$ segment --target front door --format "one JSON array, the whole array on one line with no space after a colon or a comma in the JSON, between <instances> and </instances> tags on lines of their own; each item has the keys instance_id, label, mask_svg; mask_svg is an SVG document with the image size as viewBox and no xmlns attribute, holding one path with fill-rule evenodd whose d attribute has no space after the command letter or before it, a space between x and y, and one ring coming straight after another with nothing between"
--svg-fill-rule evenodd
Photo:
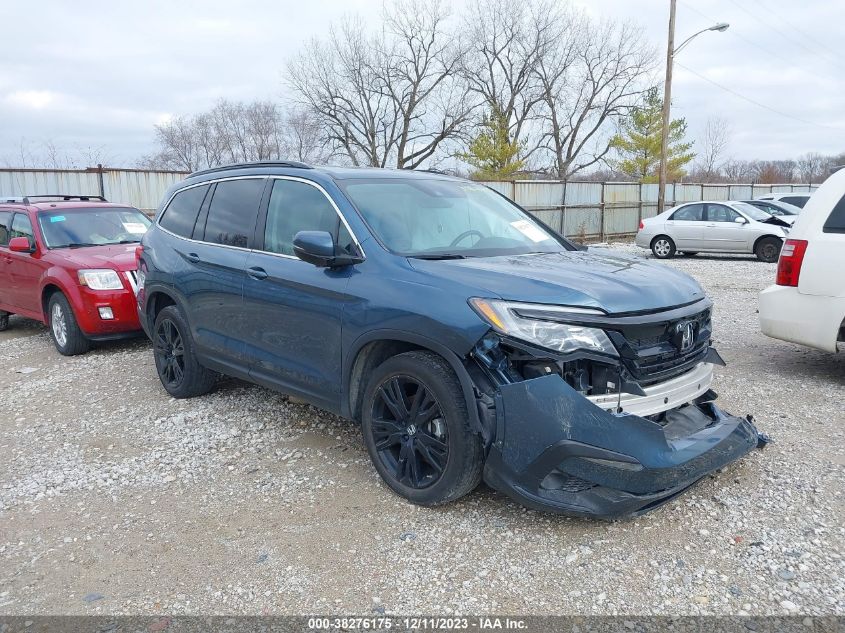
<instances>
[{"instance_id":1,"label":"front door","mask_svg":"<svg viewBox=\"0 0 845 633\"><path fill-rule=\"evenodd\" d=\"M341 392L341 323L350 276L355 274L352 267L337 269L319 268L294 257L293 238L301 230L318 230L332 233L337 243L348 249L354 248L351 237L334 204L320 187L303 180L275 178L267 206L263 232L259 230L260 249L250 253L247 262L247 275L244 288L244 317L248 323L247 352L252 361L250 377L257 382L286 391L301 394L331 410L337 410Z\"/></svg>"},{"instance_id":2,"label":"front door","mask_svg":"<svg viewBox=\"0 0 845 633\"><path fill-rule=\"evenodd\" d=\"M707 204L706 216L707 220L703 235L704 242L708 250L727 252L751 252L748 243L749 233L748 224L739 224L736 219L742 217L737 211L723 204Z\"/></svg>"}]
</instances>

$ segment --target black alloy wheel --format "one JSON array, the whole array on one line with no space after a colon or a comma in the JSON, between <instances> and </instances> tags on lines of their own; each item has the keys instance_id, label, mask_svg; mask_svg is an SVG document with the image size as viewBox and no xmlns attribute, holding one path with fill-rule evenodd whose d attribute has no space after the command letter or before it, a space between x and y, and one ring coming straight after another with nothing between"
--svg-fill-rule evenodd
<instances>
[{"instance_id":1,"label":"black alloy wheel","mask_svg":"<svg viewBox=\"0 0 845 633\"><path fill-rule=\"evenodd\" d=\"M184 344L180 332L171 319L164 318L157 324L154 341L154 351L156 363L162 382L167 389L177 389L183 381L185 370Z\"/></svg>"},{"instance_id":2,"label":"black alloy wheel","mask_svg":"<svg viewBox=\"0 0 845 633\"><path fill-rule=\"evenodd\" d=\"M444 473L449 459L449 441L447 427L442 409L432 391L415 377L400 375L390 377L378 387L374 401L371 421L373 438L379 459L391 476L400 483L414 489L424 489L436 483Z\"/></svg>"}]
</instances>

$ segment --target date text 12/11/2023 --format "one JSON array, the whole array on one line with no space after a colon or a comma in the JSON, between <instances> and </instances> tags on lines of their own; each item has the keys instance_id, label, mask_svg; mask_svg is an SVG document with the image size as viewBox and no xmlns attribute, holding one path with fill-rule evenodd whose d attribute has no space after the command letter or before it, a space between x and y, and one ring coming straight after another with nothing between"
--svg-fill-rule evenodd
<instances>
[{"instance_id":1,"label":"date text 12/11/2023","mask_svg":"<svg viewBox=\"0 0 845 633\"><path fill-rule=\"evenodd\" d=\"M374 617L317 617L309 618L307 624L309 630L389 630L395 628L401 630L427 630L431 631L460 630L527 630L527 624L524 620L519 618L486 616L480 617L403 617L378 616Z\"/></svg>"}]
</instances>

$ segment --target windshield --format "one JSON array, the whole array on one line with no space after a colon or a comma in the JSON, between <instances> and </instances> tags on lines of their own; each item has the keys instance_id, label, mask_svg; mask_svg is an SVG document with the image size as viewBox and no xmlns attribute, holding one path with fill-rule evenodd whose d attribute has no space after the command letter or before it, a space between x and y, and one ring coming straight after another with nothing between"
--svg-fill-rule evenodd
<instances>
[{"instance_id":1,"label":"windshield","mask_svg":"<svg viewBox=\"0 0 845 633\"><path fill-rule=\"evenodd\" d=\"M742 202L734 202L732 206L747 216L756 221L762 222L768 220L772 215L752 205Z\"/></svg>"},{"instance_id":2,"label":"windshield","mask_svg":"<svg viewBox=\"0 0 845 633\"><path fill-rule=\"evenodd\" d=\"M56 248L139 242L152 222L136 208L93 207L84 209L76 208L39 214L39 223L44 240L48 248Z\"/></svg>"},{"instance_id":3,"label":"windshield","mask_svg":"<svg viewBox=\"0 0 845 633\"><path fill-rule=\"evenodd\" d=\"M513 204L487 187L473 183L443 180L402 179L374 179L341 181L341 186L378 239L394 253L411 257L473 257L565 251L570 249L565 241L539 224Z\"/></svg>"},{"instance_id":4,"label":"windshield","mask_svg":"<svg viewBox=\"0 0 845 633\"><path fill-rule=\"evenodd\" d=\"M801 208L784 202L778 202L777 204L773 204L765 209L768 210L774 215L785 216L799 215Z\"/></svg>"}]
</instances>

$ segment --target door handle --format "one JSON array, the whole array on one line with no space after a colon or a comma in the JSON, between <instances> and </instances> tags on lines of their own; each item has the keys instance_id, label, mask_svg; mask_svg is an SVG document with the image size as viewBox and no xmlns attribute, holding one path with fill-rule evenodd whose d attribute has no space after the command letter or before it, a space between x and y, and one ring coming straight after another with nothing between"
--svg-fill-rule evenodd
<instances>
[{"instance_id":1,"label":"door handle","mask_svg":"<svg viewBox=\"0 0 845 633\"><path fill-rule=\"evenodd\" d=\"M193 263L197 263L200 261L200 257L195 253L188 253L185 257L189 262Z\"/></svg>"},{"instance_id":2,"label":"door handle","mask_svg":"<svg viewBox=\"0 0 845 633\"><path fill-rule=\"evenodd\" d=\"M263 280L267 278L268 274L263 268L257 267L252 267L247 270L247 274L252 278L256 280Z\"/></svg>"}]
</instances>

